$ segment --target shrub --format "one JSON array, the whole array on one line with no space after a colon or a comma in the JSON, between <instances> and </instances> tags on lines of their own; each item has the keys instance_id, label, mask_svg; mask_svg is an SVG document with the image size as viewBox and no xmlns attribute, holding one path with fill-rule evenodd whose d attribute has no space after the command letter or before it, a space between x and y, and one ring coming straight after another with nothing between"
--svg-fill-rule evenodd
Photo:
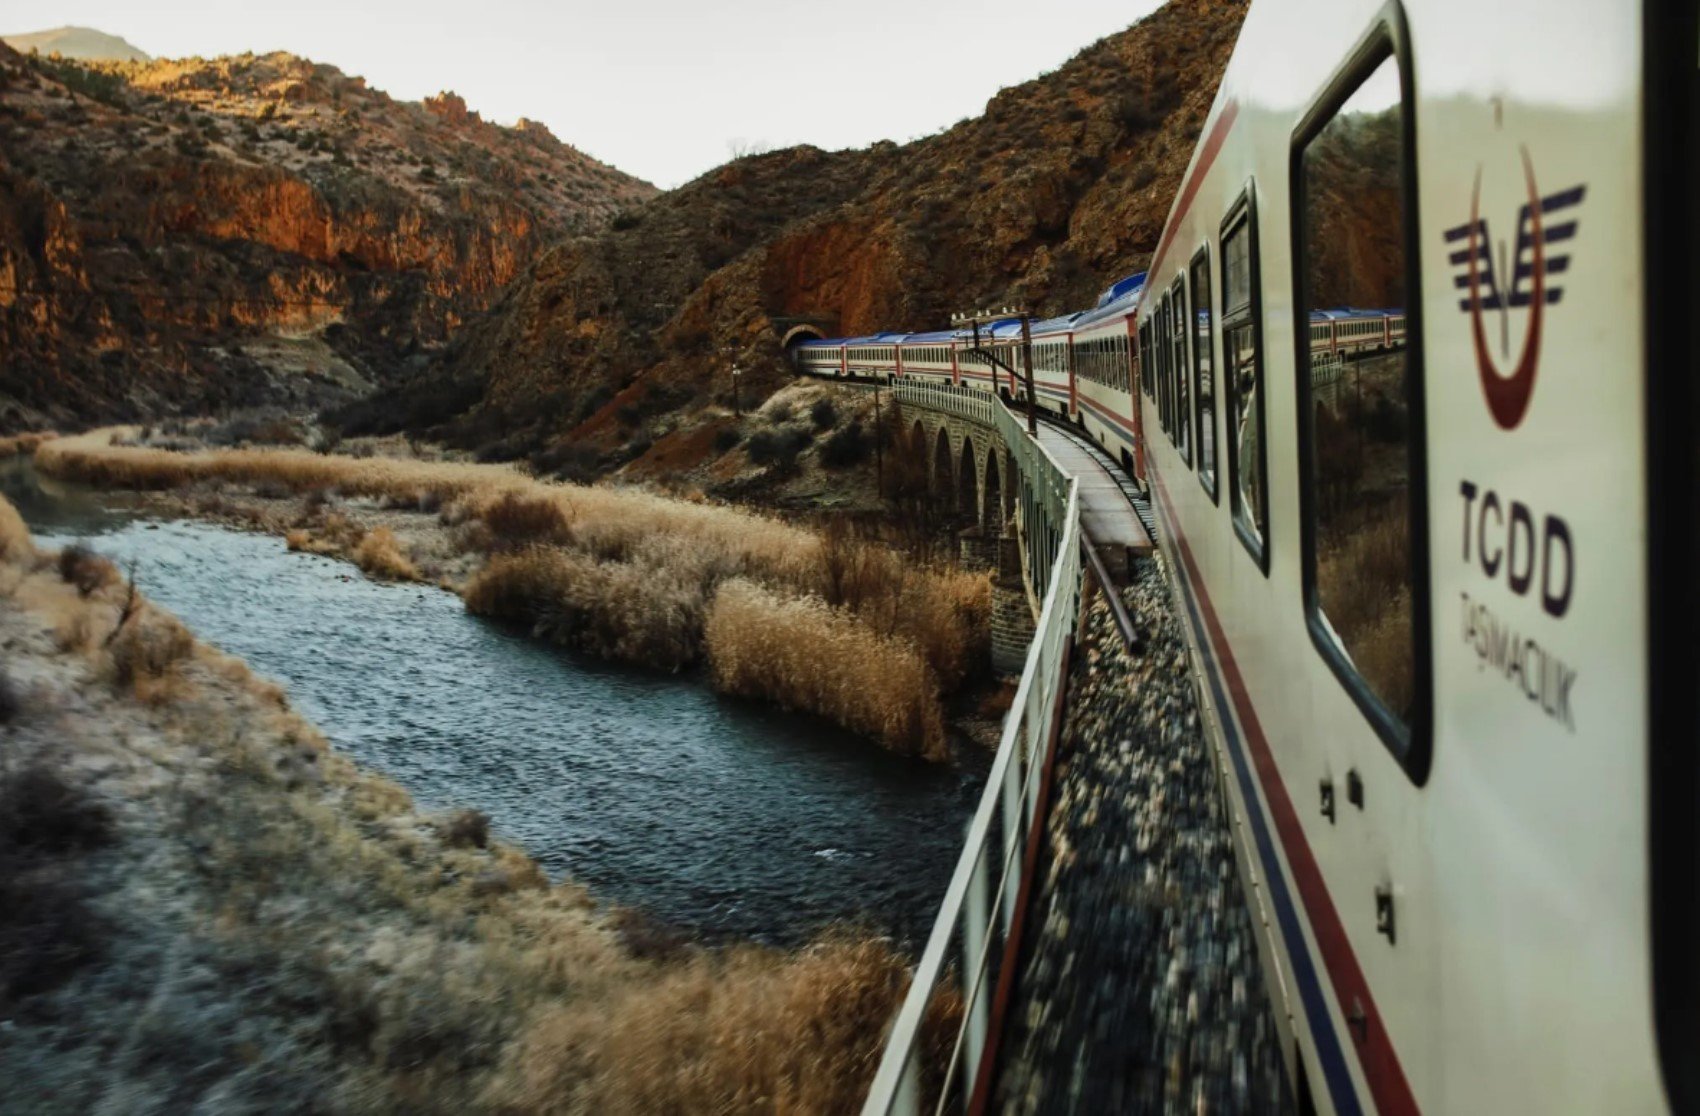
<instances>
[{"instance_id":1,"label":"shrub","mask_svg":"<svg viewBox=\"0 0 1700 1116\"><path fill-rule=\"evenodd\" d=\"M380 526L366 533L355 548L353 557L357 565L369 575L384 579L410 581L419 580L419 570L403 551L401 545L391 529Z\"/></svg>"},{"instance_id":2,"label":"shrub","mask_svg":"<svg viewBox=\"0 0 1700 1116\"><path fill-rule=\"evenodd\" d=\"M80 544L74 544L63 549L58 556L58 571L62 580L76 587L80 596L87 597L99 590L117 582L119 577L116 567L109 561Z\"/></svg>"},{"instance_id":3,"label":"shrub","mask_svg":"<svg viewBox=\"0 0 1700 1116\"><path fill-rule=\"evenodd\" d=\"M109 811L39 759L18 769L0 772L0 1009L12 1017L12 1003L52 989L97 955L105 926L88 906L86 892L67 868L65 857L97 848L112 839L112 825Z\"/></svg>"},{"instance_id":4,"label":"shrub","mask_svg":"<svg viewBox=\"0 0 1700 1116\"><path fill-rule=\"evenodd\" d=\"M764 466L773 465L786 472L794 467L798 457L811 441L811 434L807 429L796 427L785 427L759 431L748 440L747 452L752 463Z\"/></svg>"},{"instance_id":5,"label":"shrub","mask_svg":"<svg viewBox=\"0 0 1700 1116\"><path fill-rule=\"evenodd\" d=\"M836 407L831 399L823 397L815 401L810 408L810 417L816 429L824 431L831 428L836 424L838 417Z\"/></svg>"},{"instance_id":6,"label":"shrub","mask_svg":"<svg viewBox=\"0 0 1700 1116\"><path fill-rule=\"evenodd\" d=\"M787 599L744 579L734 579L719 587L704 628L715 685L725 692L768 699L784 707L822 715L851 730L874 736L890 749L935 760L948 758L934 673L910 643L875 635L846 612L832 608L818 598Z\"/></svg>"},{"instance_id":7,"label":"shrub","mask_svg":"<svg viewBox=\"0 0 1700 1116\"><path fill-rule=\"evenodd\" d=\"M860 423L854 420L849 424L837 429L823 442L819 452L819 460L824 467L835 469L845 468L859 464L867 458L870 447L870 441Z\"/></svg>"},{"instance_id":8,"label":"shrub","mask_svg":"<svg viewBox=\"0 0 1700 1116\"><path fill-rule=\"evenodd\" d=\"M742 439L742 434L737 428L728 426L718 430L714 435L713 446L716 453L725 454L741 443Z\"/></svg>"},{"instance_id":9,"label":"shrub","mask_svg":"<svg viewBox=\"0 0 1700 1116\"><path fill-rule=\"evenodd\" d=\"M439 827L444 841L452 847L462 847L487 848L490 835L490 819L488 815L475 809L466 808L457 811L448 817Z\"/></svg>"},{"instance_id":10,"label":"shrub","mask_svg":"<svg viewBox=\"0 0 1700 1116\"><path fill-rule=\"evenodd\" d=\"M145 608L112 634L110 647L113 681L117 686L130 690L140 697L150 699L164 695L167 685L178 673L180 666L192 653L194 645L193 636L177 621L168 615Z\"/></svg>"}]
</instances>

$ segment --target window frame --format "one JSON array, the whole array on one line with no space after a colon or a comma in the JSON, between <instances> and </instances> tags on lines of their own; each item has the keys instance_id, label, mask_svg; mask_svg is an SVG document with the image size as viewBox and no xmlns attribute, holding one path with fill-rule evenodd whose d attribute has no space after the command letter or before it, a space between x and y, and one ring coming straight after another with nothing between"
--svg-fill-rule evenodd
<instances>
[{"instance_id":1,"label":"window frame","mask_svg":"<svg viewBox=\"0 0 1700 1116\"><path fill-rule=\"evenodd\" d=\"M1306 626L1313 646L1412 783L1420 787L1426 782L1432 763L1434 718L1433 633L1429 518L1425 364L1422 343L1422 258L1416 173L1416 91L1407 30L1398 0L1390 0L1319 92L1293 131L1288 156L1293 249L1291 256L1294 321L1301 326L1309 326L1309 295L1303 249L1307 242L1303 153L1365 81L1390 59L1398 70L1402 116L1400 187L1405 258L1405 336L1408 439L1407 449L1409 534L1411 551L1413 709L1409 723L1404 723L1384 705L1329 633L1320 604L1316 575L1314 408L1309 370L1309 329L1296 332L1294 382L1297 405L1301 578Z\"/></svg>"},{"instance_id":2,"label":"window frame","mask_svg":"<svg viewBox=\"0 0 1700 1116\"><path fill-rule=\"evenodd\" d=\"M1219 228L1220 255L1226 260L1226 246L1231 235L1243 224L1248 238L1248 296L1245 306L1230 313L1226 300L1227 267L1223 265L1221 325L1223 368L1230 386L1229 397L1237 422L1239 408L1237 372L1229 367L1227 337L1243 325L1250 329L1254 354L1260 371L1260 387L1256 399L1255 419L1258 425L1258 463L1262 479L1262 539L1252 536L1240 519L1240 464L1237 437L1226 437L1229 464L1230 516L1237 537L1264 577L1269 578L1272 525L1270 515L1270 487L1267 406L1270 382L1263 333L1260 236L1256 202L1255 180L1249 180L1228 210Z\"/></svg>"},{"instance_id":3,"label":"window frame","mask_svg":"<svg viewBox=\"0 0 1700 1116\"><path fill-rule=\"evenodd\" d=\"M1212 383L1210 418L1212 455L1210 475L1207 482L1203 470L1204 430L1205 420L1199 405L1202 395L1202 383L1200 357L1200 339L1194 336L1192 342L1193 409L1195 417L1196 471L1201 484L1215 506L1220 506L1221 442L1218 436L1220 407L1220 367L1215 352L1216 325L1214 273L1210 251L1210 244L1207 240L1190 259L1187 271L1187 282L1191 295L1193 319L1188 326L1195 325L1199 309L1197 305L1198 289L1197 278L1200 265L1204 268L1204 291L1207 328L1202 341L1203 351L1211 363Z\"/></svg>"}]
</instances>

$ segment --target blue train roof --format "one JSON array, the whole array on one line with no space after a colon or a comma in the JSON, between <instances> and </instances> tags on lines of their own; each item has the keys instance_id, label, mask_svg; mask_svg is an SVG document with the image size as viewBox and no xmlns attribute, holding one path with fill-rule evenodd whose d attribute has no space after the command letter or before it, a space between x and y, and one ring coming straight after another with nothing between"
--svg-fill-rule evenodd
<instances>
[{"instance_id":1,"label":"blue train roof","mask_svg":"<svg viewBox=\"0 0 1700 1116\"><path fill-rule=\"evenodd\" d=\"M957 332L949 329L904 335L903 344L913 344L948 344L957 336Z\"/></svg>"},{"instance_id":2,"label":"blue train roof","mask_svg":"<svg viewBox=\"0 0 1700 1116\"><path fill-rule=\"evenodd\" d=\"M1131 295L1135 295L1143 288L1147 273L1140 272L1120 280L1113 284L1102 293L1096 303L1094 309L1102 309Z\"/></svg>"},{"instance_id":3,"label":"blue train roof","mask_svg":"<svg viewBox=\"0 0 1700 1116\"><path fill-rule=\"evenodd\" d=\"M1031 336L1038 337L1069 332L1077 321L1084 316L1085 312L1076 312L1055 317L1032 323Z\"/></svg>"}]
</instances>

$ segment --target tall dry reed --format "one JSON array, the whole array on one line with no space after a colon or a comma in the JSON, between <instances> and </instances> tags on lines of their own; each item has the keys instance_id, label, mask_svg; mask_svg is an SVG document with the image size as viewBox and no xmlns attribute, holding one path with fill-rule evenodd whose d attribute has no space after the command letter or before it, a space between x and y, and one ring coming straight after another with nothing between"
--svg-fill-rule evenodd
<instances>
[{"instance_id":1,"label":"tall dry reed","mask_svg":"<svg viewBox=\"0 0 1700 1116\"><path fill-rule=\"evenodd\" d=\"M556 548L532 547L516 553L495 556L463 590L467 609L475 614L527 624L537 636L604 658L676 671L694 663L701 653L703 598L698 588L681 583L667 570L626 562L603 562L585 554Z\"/></svg>"},{"instance_id":2,"label":"tall dry reed","mask_svg":"<svg viewBox=\"0 0 1700 1116\"><path fill-rule=\"evenodd\" d=\"M783 706L821 714L850 729L876 737L893 750L941 761L947 754L935 676L919 652L909 642L877 634L843 610L834 609L818 598L786 598L743 578L723 583L710 606L705 629L708 653L716 686L729 693L768 698Z\"/></svg>"}]
</instances>

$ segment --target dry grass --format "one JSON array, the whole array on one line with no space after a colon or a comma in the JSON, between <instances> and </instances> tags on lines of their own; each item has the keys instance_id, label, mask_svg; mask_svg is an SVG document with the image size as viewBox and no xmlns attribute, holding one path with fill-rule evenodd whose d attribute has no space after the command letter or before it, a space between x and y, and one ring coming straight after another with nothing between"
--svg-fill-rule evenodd
<instances>
[{"instance_id":1,"label":"dry grass","mask_svg":"<svg viewBox=\"0 0 1700 1116\"><path fill-rule=\"evenodd\" d=\"M364 535L353 551L354 561L363 571L374 577L390 580L415 581L420 579L420 571L403 550L393 531L386 527L377 527Z\"/></svg>"},{"instance_id":2,"label":"dry grass","mask_svg":"<svg viewBox=\"0 0 1700 1116\"><path fill-rule=\"evenodd\" d=\"M172 616L144 604L139 611L125 619L107 641L111 677L116 686L129 690L142 700L156 704L171 700L183 684L183 667L195 650L195 642L186 628Z\"/></svg>"},{"instance_id":3,"label":"dry grass","mask_svg":"<svg viewBox=\"0 0 1700 1116\"><path fill-rule=\"evenodd\" d=\"M0 497L0 561L14 562L32 556L34 552L29 531L21 516L9 502Z\"/></svg>"},{"instance_id":4,"label":"dry grass","mask_svg":"<svg viewBox=\"0 0 1700 1116\"><path fill-rule=\"evenodd\" d=\"M947 755L935 676L913 644L876 634L845 611L834 609L818 598L787 599L744 579L733 579L719 588L706 622L707 645L716 686L730 693L771 699L786 707L819 713L850 729L876 737L894 750L942 761Z\"/></svg>"},{"instance_id":5,"label":"dry grass","mask_svg":"<svg viewBox=\"0 0 1700 1116\"><path fill-rule=\"evenodd\" d=\"M495 1086L493 1099L505 1110L545 1113L850 1113L859 1110L863 1089L846 1085L870 1080L878 1061L882 1031L898 1007L908 982L906 965L882 943L827 940L776 965L765 951L736 951L716 957L698 957L647 986L613 1001L605 1018L567 1010L541 1013L517 1045ZM927 1023L927 1038L935 1048L952 1033L959 1008L950 996L938 1001Z\"/></svg>"},{"instance_id":6,"label":"dry grass","mask_svg":"<svg viewBox=\"0 0 1700 1116\"><path fill-rule=\"evenodd\" d=\"M529 858L489 837L481 815L422 819L399 787L355 769L269 685L234 660L195 643L176 621L144 602L130 609L127 585L101 585L84 596L49 563L11 546L4 564L15 588L0 614L9 631L8 673L27 665L35 697L16 706L6 730L9 758L23 759L76 740L20 798L7 765L0 810L0 961L25 957L26 967L0 970L0 999L23 997L0 1051L25 1106L55 1088L53 1107L93 1109L103 1090L166 1111L215 1095L234 1108L421 1112L852 1112L862 1101L887 1024L906 986L905 963L883 942L833 939L791 954L749 947L718 953L680 946L659 960L636 957L573 884L551 887ZM946 995L930 1021L930 1061L941 1058L960 1008ZM88 637L69 654L59 653L37 633L77 617ZM149 702L136 700L147 679L176 679ZM137 1023L138 994L149 1004L144 1026ZM99 965L97 979L64 979Z\"/></svg>"},{"instance_id":7,"label":"dry grass","mask_svg":"<svg viewBox=\"0 0 1700 1116\"><path fill-rule=\"evenodd\" d=\"M31 432L0 438L0 457L8 457L31 454L43 443L57 437L57 432Z\"/></svg>"}]
</instances>

